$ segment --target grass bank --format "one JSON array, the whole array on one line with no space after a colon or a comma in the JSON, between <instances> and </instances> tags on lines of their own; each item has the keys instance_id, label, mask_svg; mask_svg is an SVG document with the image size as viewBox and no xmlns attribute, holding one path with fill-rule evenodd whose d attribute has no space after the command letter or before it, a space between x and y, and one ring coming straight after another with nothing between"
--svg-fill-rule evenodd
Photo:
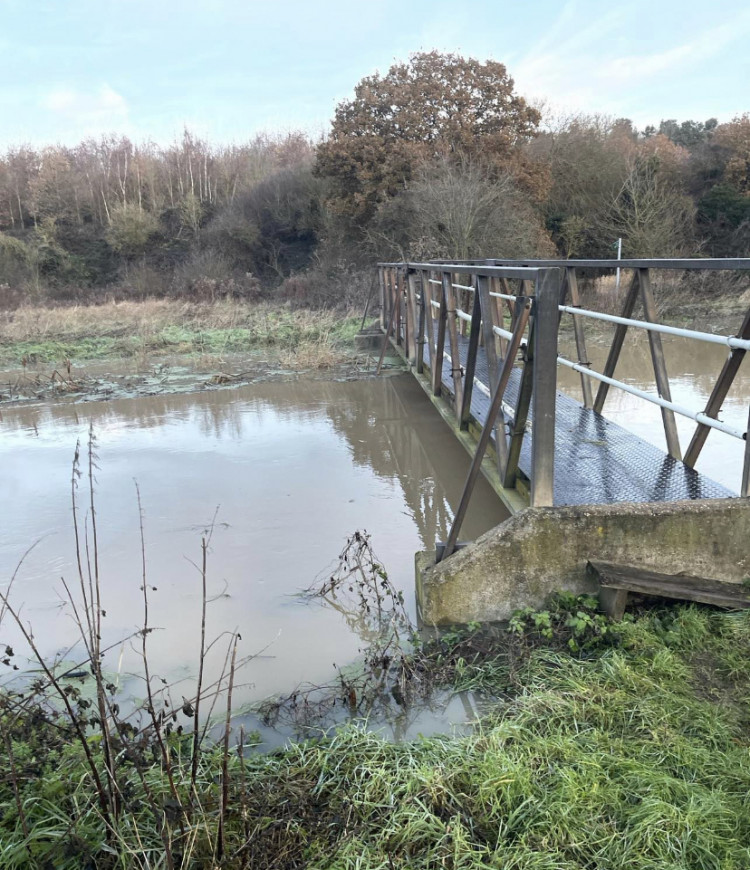
<instances>
[{"instance_id":1,"label":"grass bank","mask_svg":"<svg viewBox=\"0 0 750 870\"><path fill-rule=\"evenodd\" d=\"M318 366L332 365L346 357L359 326L357 315L320 310L303 310L265 303L247 303L231 300L200 303L163 299L147 299L142 301L53 307L28 306L0 313L0 366L57 365L66 360L78 364L93 360L134 359L145 363L169 355L220 356L262 350L270 351L283 361Z\"/></svg>"},{"instance_id":2,"label":"grass bank","mask_svg":"<svg viewBox=\"0 0 750 870\"><path fill-rule=\"evenodd\" d=\"M295 744L271 754L238 751L206 750L191 784L189 736L168 733L169 778L162 753L144 738L139 757L114 740L120 766L118 810L106 823L81 743L72 737L64 719L33 712L9 726L9 698L1 697L5 751L0 762L0 866L74 868L228 867L233 868L595 868L748 868L750 862L750 617L685 606L650 611L614 631L591 611L591 602L578 600L555 611L521 615L494 643L476 642L482 633L450 636L419 651L419 668L430 667L457 691L479 691L494 704L471 735L392 744L351 724L331 738Z\"/></svg>"}]
</instances>

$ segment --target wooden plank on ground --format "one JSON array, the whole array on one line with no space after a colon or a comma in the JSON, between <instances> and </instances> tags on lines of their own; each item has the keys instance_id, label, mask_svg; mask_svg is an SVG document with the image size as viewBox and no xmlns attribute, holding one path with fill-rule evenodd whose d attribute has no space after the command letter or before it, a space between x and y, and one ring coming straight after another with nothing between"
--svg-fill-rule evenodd
<instances>
[{"instance_id":1,"label":"wooden plank on ground","mask_svg":"<svg viewBox=\"0 0 750 870\"><path fill-rule=\"evenodd\" d=\"M600 597L602 608L614 618L621 618L629 593L698 602L728 609L750 609L750 590L741 584L688 575L670 575L656 572L636 566L602 562L589 562L586 567L589 577L599 583L603 593Z\"/></svg>"}]
</instances>

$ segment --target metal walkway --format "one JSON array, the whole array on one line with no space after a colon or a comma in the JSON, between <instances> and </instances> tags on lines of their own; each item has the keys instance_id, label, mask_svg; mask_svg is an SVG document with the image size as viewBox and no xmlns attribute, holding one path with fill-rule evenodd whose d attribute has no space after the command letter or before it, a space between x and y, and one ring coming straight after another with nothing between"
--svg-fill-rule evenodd
<instances>
[{"instance_id":1,"label":"metal walkway","mask_svg":"<svg viewBox=\"0 0 750 870\"><path fill-rule=\"evenodd\" d=\"M438 551L437 562L452 556L478 475L484 473L512 514L531 508L586 506L600 509L614 505L720 501L737 495L694 469L710 430L716 429L745 443L739 495L750 498L750 424L740 429L719 419L722 406L745 355L750 351L750 308L735 335L722 335L660 323L651 278L652 268L682 272L692 269L750 272L750 259L702 261L664 260L625 261L632 271L618 316L581 305L577 270L618 269L625 265L617 261L566 261L557 266L489 261L378 264L384 339L378 369L379 373L389 339L404 357L446 421L473 457L447 541ZM726 347L727 356L703 409L684 406L672 398L662 339L663 333ZM660 407L667 449L662 451L603 416L602 411L611 386ZM643 390L614 377L628 328L647 332L656 389ZM602 372L593 369L588 359L583 323L591 318L615 327ZM557 390L559 365L579 373L582 403ZM575 342L574 356L559 354L561 317L572 317ZM675 416L690 419L697 425L687 450L683 452ZM644 314L640 319L633 316L639 302ZM494 446L495 463L486 453Z\"/></svg>"},{"instance_id":2,"label":"metal walkway","mask_svg":"<svg viewBox=\"0 0 750 870\"><path fill-rule=\"evenodd\" d=\"M611 504L621 502L656 502L730 497L736 494L672 457L598 413L584 408L579 402L558 391L556 400L554 486L554 505ZM474 384L471 401L471 415L480 426L484 425L490 404L489 376L484 348L480 347L477 354ZM521 376L520 369L515 367L510 377L503 404L506 422L513 423L512 410L516 405ZM531 477L533 428L531 424L533 409L530 409L526 436L522 447L519 467L527 478ZM453 396L450 354L446 352L442 383L444 391ZM468 338L458 335L462 367L466 367L469 343ZM431 368L430 345L425 343L425 365Z\"/></svg>"}]
</instances>

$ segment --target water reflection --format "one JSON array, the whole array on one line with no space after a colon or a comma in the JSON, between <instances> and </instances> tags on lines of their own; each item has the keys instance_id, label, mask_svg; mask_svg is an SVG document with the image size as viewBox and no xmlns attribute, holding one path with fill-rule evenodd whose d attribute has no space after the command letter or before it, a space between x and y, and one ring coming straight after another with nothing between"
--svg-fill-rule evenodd
<instances>
[{"instance_id":1,"label":"water reflection","mask_svg":"<svg viewBox=\"0 0 750 870\"><path fill-rule=\"evenodd\" d=\"M149 580L158 590L152 594L152 623L161 629L148 638L158 674L190 681L194 674L200 606L200 578L191 562L199 558L200 534L220 506L209 561L209 634L238 628L245 652L264 651L244 673L239 703L290 690L298 683L329 680L333 664L355 659L361 643L335 611L301 606L291 595L325 571L351 532L366 527L395 585L403 591L413 617L413 553L445 538L466 474L469 459L411 376L345 383L314 381L263 384L231 390L74 405L70 404L4 409L0 423L0 489L3 507L3 536L0 545L0 583L5 584L29 543L42 539L21 568L13 595L47 656L67 649L75 630L59 578L76 576L70 507L70 464L76 439L85 440L89 422L94 424L98 442L97 503L106 616L104 644L115 643L138 628L141 618L139 530L133 478L139 481L144 506ZM476 537L505 517L494 492L481 480L464 527L465 537ZM138 670L138 656L127 641L109 654L106 666L138 697L144 688L128 674ZM7 620L0 630L0 641L22 645ZM209 676L217 674L221 657L218 652Z\"/></svg>"}]
</instances>

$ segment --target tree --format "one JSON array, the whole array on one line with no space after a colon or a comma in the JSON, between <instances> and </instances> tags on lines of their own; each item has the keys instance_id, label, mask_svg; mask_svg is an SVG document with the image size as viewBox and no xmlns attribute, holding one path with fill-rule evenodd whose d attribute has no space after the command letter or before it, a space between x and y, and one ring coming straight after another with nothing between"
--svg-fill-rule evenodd
<instances>
[{"instance_id":1,"label":"tree","mask_svg":"<svg viewBox=\"0 0 750 870\"><path fill-rule=\"evenodd\" d=\"M715 134L715 142L729 153L725 169L725 179L743 194L750 194L750 113L734 118L731 122L717 127Z\"/></svg>"},{"instance_id":2,"label":"tree","mask_svg":"<svg viewBox=\"0 0 750 870\"><path fill-rule=\"evenodd\" d=\"M365 78L356 86L354 99L341 102L336 110L330 137L317 148L316 173L331 180L331 201L336 208L363 223L373 215L379 203L405 189L420 166L433 159L480 155L501 174L511 173L529 188L540 187L540 181L518 147L536 133L541 114L513 92L514 83L503 64L492 61L485 62L434 52L413 54L407 63L394 64L384 77L377 74Z\"/></svg>"},{"instance_id":3,"label":"tree","mask_svg":"<svg viewBox=\"0 0 750 870\"><path fill-rule=\"evenodd\" d=\"M412 259L439 258L462 260L493 257L518 258L553 255L554 247L542 226L538 213L518 190L510 176L494 177L479 163L467 158L457 161L444 158L421 169L406 192L383 204L368 228L368 234L375 237L375 248L385 256Z\"/></svg>"},{"instance_id":4,"label":"tree","mask_svg":"<svg viewBox=\"0 0 750 870\"><path fill-rule=\"evenodd\" d=\"M134 206L118 205L110 210L110 225L107 230L107 239L114 249L126 256L134 256L144 252L150 239L158 230L158 221L153 215Z\"/></svg>"},{"instance_id":5,"label":"tree","mask_svg":"<svg viewBox=\"0 0 750 870\"><path fill-rule=\"evenodd\" d=\"M689 248L695 217L695 208L691 199L680 192L660 170L658 157L653 156L645 157L641 156L632 162L621 189L613 200L603 225L613 237L622 237L627 257L667 257L684 255Z\"/></svg>"},{"instance_id":6,"label":"tree","mask_svg":"<svg viewBox=\"0 0 750 870\"><path fill-rule=\"evenodd\" d=\"M702 144L708 140L717 126L717 119L711 118L704 122L699 122L688 120L679 124L675 119L662 120L659 126L658 133L667 136L672 142L685 148L692 149ZM656 132L653 127L644 130L644 136L652 135Z\"/></svg>"},{"instance_id":7,"label":"tree","mask_svg":"<svg viewBox=\"0 0 750 870\"><path fill-rule=\"evenodd\" d=\"M621 189L627 174L627 159L638 148L629 122L617 122L604 116L576 115L548 121L548 129L527 146L530 158L546 166L550 177L550 190L543 207L546 224L565 256L594 257L606 254L611 243L610 233L603 228L603 218L613 200Z\"/></svg>"}]
</instances>

